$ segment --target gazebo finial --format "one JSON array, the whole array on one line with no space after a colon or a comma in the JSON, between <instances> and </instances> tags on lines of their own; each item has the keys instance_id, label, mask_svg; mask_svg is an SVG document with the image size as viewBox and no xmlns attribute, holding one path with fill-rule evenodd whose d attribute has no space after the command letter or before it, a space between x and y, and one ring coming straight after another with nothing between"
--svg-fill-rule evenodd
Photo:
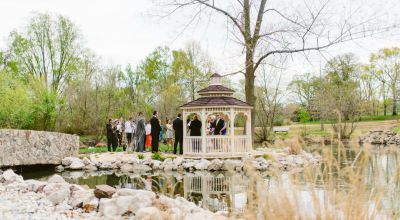
<instances>
[{"instance_id":1,"label":"gazebo finial","mask_svg":"<svg viewBox=\"0 0 400 220\"><path fill-rule=\"evenodd\" d=\"M222 76L217 73L215 73L211 75L210 80L210 85L222 85L221 80Z\"/></svg>"}]
</instances>

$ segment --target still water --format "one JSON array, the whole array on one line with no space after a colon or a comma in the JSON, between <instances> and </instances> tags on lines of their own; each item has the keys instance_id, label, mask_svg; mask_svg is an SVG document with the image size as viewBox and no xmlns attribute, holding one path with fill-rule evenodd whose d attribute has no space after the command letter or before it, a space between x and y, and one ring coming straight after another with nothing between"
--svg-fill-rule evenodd
<instances>
[{"instance_id":1,"label":"still water","mask_svg":"<svg viewBox=\"0 0 400 220\"><path fill-rule=\"evenodd\" d=\"M308 195L316 192L325 190L326 182L324 186L325 177L307 178L303 171L296 172L283 172L278 176L268 173L253 173L249 174L243 173L219 172L187 172L183 173L171 172L132 173L128 175L120 172L106 171L87 172L83 171L65 171L59 174L68 182L83 185L87 185L92 188L100 184L106 184L118 188L146 189L171 197L181 196L210 211L226 211L232 213L242 213L251 206L251 208L257 207L256 199L266 196L267 192L276 190L283 185L288 185L302 193L300 209L304 203L304 210L307 211L307 204L311 199ZM342 147L340 151L334 146L321 148L313 146L308 150L331 154L340 164L326 173L334 178L335 190L346 192L352 187L347 176L341 174L341 168L362 166L362 181L366 188L364 192L366 197L376 188L385 189L382 197L378 202L382 209L392 212L392 216L397 216L400 209L400 183L399 178L393 178L399 175L399 151L391 151L384 148L380 149L375 148L367 152L360 148ZM19 170L26 180L30 178L44 180L55 173L53 168L49 169ZM358 163L362 158L368 158L367 163ZM324 169L327 167L323 165L317 169Z\"/></svg>"}]
</instances>

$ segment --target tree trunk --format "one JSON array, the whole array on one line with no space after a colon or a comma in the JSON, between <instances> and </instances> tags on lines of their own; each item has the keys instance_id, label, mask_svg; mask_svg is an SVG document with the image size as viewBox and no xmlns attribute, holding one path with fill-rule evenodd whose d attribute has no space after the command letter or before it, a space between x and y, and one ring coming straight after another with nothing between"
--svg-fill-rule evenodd
<instances>
[{"instance_id":1,"label":"tree trunk","mask_svg":"<svg viewBox=\"0 0 400 220\"><path fill-rule=\"evenodd\" d=\"M255 79L255 75L253 66L253 62L251 53L248 52L246 56L246 62L245 83L245 90L246 102L254 107L251 112L251 130L252 140L254 143L255 127L255 108L256 100L254 83Z\"/></svg>"},{"instance_id":2,"label":"tree trunk","mask_svg":"<svg viewBox=\"0 0 400 220\"><path fill-rule=\"evenodd\" d=\"M397 114L397 98L396 85L394 85L392 89L393 99L392 114L394 116L398 115Z\"/></svg>"}]
</instances>

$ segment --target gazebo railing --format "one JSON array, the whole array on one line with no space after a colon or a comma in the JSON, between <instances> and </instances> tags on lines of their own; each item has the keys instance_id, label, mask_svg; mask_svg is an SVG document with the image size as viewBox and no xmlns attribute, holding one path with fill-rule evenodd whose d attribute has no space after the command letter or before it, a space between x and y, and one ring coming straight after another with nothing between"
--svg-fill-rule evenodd
<instances>
[{"instance_id":1,"label":"gazebo railing","mask_svg":"<svg viewBox=\"0 0 400 220\"><path fill-rule=\"evenodd\" d=\"M202 152L202 137L196 136L190 136L184 138L184 142L183 144L185 155L186 153L191 154L201 154Z\"/></svg>"},{"instance_id":2,"label":"gazebo railing","mask_svg":"<svg viewBox=\"0 0 400 220\"><path fill-rule=\"evenodd\" d=\"M234 136L233 143L230 136L218 135L208 136L204 137L205 144L203 147L203 137L197 136L186 136L183 143L184 149L184 155L195 155L202 156L200 155L208 156L229 155L236 156L243 155L251 151L251 140L249 136L244 135Z\"/></svg>"}]
</instances>

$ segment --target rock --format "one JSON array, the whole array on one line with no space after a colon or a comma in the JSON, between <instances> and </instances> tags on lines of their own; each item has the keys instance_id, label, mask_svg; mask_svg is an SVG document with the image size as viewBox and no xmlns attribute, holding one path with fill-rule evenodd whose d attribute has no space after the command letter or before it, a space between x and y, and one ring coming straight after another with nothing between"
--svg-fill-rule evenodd
<instances>
[{"instance_id":1,"label":"rock","mask_svg":"<svg viewBox=\"0 0 400 220\"><path fill-rule=\"evenodd\" d=\"M183 157L176 157L173 161L173 162L175 166L179 166L182 165L183 161Z\"/></svg>"},{"instance_id":2,"label":"rock","mask_svg":"<svg viewBox=\"0 0 400 220\"><path fill-rule=\"evenodd\" d=\"M82 206L84 202L89 200L94 196L93 194L93 190L81 190L77 191L73 191L72 194L71 198L69 200L69 204L73 207L82 207Z\"/></svg>"},{"instance_id":3,"label":"rock","mask_svg":"<svg viewBox=\"0 0 400 220\"><path fill-rule=\"evenodd\" d=\"M99 205L100 200L94 196L91 196L91 197L85 200L82 205L82 209L86 212L91 212L97 210Z\"/></svg>"},{"instance_id":4,"label":"rock","mask_svg":"<svg viewBox=\"0 0 400 220\"><path fill-rule=\"evenodd\" d=\"M48 179L48 183L65 183L67 182L63 179L64 178L60 176L56 174L54 175Z\"/></svg>"},{"instance_id":5,"label":"rock","mask_svg":"<svg viewBox=\"0 0 400 220\"><path fill-rule=\"evenodd\" d=\"M88 164L90 165L85 165L87 166L83 167L83 170L94 171L98 170L97 169L97 167L93 164Z\"/></svg>"},{"instance_id":6,"label":"rock","mask_svg":"<svg viewBox=\"0 0 400 220\"><path fill-rule=\"evenodd\" d=\"M4 183L5 184L10 184L15 182L19 183L23 182L23 180L22 176L20 176L14 173L14 171L10 169L4 171L0 178L0 182Z\"/></svg>"},{"instance_id":7,"label":"rock","mask_svg":"<svg viewBox=\"0 0 400 220\"><path fill-rule=\"evenodd\" d=\"M81 160L77 158L76 160L72 160L74 161L70 164L69 168L73 170L80 170L84 168L85 166L85 165Z\"/></svg>"},{"instance_id":8,"label":"rock","mask_svg":"<svg viewBox=\"0 0 400 220\"><path fill-rule=\"evenodd\" d=\"M101 199L99 205L99 213L100 215L105 217L105 219L119 219L121 215L127 212L131 212L135 213L141 208L146 207L150 207L152 204L152 198L144 196L140 195L142 194L138 194L134 196L120 196L115 198L109 199Z\"/></svg>"},{"instance_id":9,"label":"rock","mask_svg":"<svg viewBox=\"0 0 400 220\"><path fill-rule=\"evenodd\" d=\"M63 158L61 162L63 166L70 166L75 159L79 159L75 157L66 157L64 158Z\"/></svg>"},{"instance_id":10,"label":"rock","mask_svg":"<svg viewBox=\"0 0 400 220\"><path fill-rule=\"evenodd\" d=\"M83 164L84 162L84 165L88 166L87 165L93 164L90 159L89 159L86 157L85 156L82 160Z\"/></svg>"},{"instance_id":11,"label":"rock","mask_svg":"<svg viewBox=\"0 0 400 220\"><path fill-rule=\"evenodd\" d=\"M55 167L55 171L58 172L63 172L64 170L64 166L63 165L59 165Z\"/></svg>"},{"instance_id":12,"label":"rock","mask_svg":"<svg viewBox=\"0 0 400 220\"><path fill-rule=\"evenodd\" d=\"M113 167L111 162L106 161L104 162L100 162L97 164L96 164L99 169L105 170L112 169L112 167Z\"/></svg>"},{"instance_id":13,"label":"rock","mask_svg":"<svg viewBox=\"0 0 400 220\"><path fill-rule=\"evenodd\" d=\"M195 167L196 163L192 161L188 162L183 163L183 168L185 169L189 169Z\"/></svg>"},{"instance_id":14,"label":"rock","mask_svg":"<svg viewBox=\"0 0 400 220\"><path fill-rule=\"evenodd\" d=\"M112 196L114 197L121 196L134 196L139 195L145 197L151 198L152 199L156 197L156 194L154 192L145 190L137 190L125 188L121 188L123 189L118 189L116 193Z\"/></svg>"},{"instance_id":15,"label":"rock","mask_svg":"<svg viewBox=\"0 0 400 220\"><path fill-rule=\"evenodd\" d=\"M154 160L152 164L152 169L155 170L163 169L163 167L161 161L155 160Z\"/></svg>"},{"instance_id":16,"label":"rock","mask_svg":"<svg viewBox=\"0 0 400 220\"><path fill-rule=\"evenodd\" d=\"M153 170L151 169L152 168L148 166L143 164L136 164L134 165L133 166L133 170L138 171L143 171L145 172Z\"/></svg>"},{"instance_id":17,"label":"rock","mask_svg":"<svg viewBox=\"0 0 400 220\"><path fill-rule=\"evenodd\" d=\"M161 213L157 208L153 207L145 207L141 208L137 211L135 217L137 218L135 219L148 220L162 220L164 219Z\"/></svg>"},{"instance_id":18,"label":"rock","mask_svg":"<svg viewBox=\"0 0 400 220\"><path fill-rule=\"evenodd\" d=\"M69 198L70 194L70 188L69 184L65 183L48 183L43 189L47 199L49 200L55 205L61 204L61 203Z\"/></svg>"},{"instance_id":19,"label":"rock","mask_svg":"<svg viewBox=\"0 0 400 220\"><path fill-rule=\"evenodd\" d=\"M237 160L233 160L229 159L223 162L222 170L229 171L235 171L237 167L241 167L240 168L243 166L241 162Z\"/></svg>"},{"instance_id":20,"label":"rock","mask_svg":"<svg viewBox=\"0 0 400 220\"><path fill-rule=\"evenodd\" d=\"M30 179L31 180L26 180L25 182L28 186L29 190L34 192L38 192L39 189L43 189L47 184L46 182Z\"/></svg>"},{"instance_id":21,"label":"rock","mask_svg":"<svg viewBox=\"0 0 400 220\"><path fill-rule=\"evenodd\" d=\"M98 185L95 187L94 194L97 198L111 198L112 196L116 191L116 189L110 186L106 185Z\"/></svg>"},{"instance_id":22,"label":"rock","mask_svg":"<svg viewBox=\"0 0 400 220\"><path fill-rule=\"evenodd\" d=\"M210 163L207 168L208 168L209 171L218 171L222 169L223 163L221 160L217 159L213 159Z\"/></svg>"},{"instance_id":23,"label":"rock","mask_svg":"<svg viewBox=\"0 0 400 220\"><path fill-rule=\"evenodd\" d=\"M120 168L121 171L124 172L133 172L134 168L133 169L134 165L128 163L124 163Z\"/></svg>"},{"instance_id":24,"label":"rock","mask_svg":"<svg viewBox=\"0 0 400 220\"><path fill-rule=\"evenodd\" d=\"M209 161L205 159L201 159L200 162L195 165L195 169L199 170L203 170L207 169L210 164L210 163Z\"/></svg>"}]
</instances>

